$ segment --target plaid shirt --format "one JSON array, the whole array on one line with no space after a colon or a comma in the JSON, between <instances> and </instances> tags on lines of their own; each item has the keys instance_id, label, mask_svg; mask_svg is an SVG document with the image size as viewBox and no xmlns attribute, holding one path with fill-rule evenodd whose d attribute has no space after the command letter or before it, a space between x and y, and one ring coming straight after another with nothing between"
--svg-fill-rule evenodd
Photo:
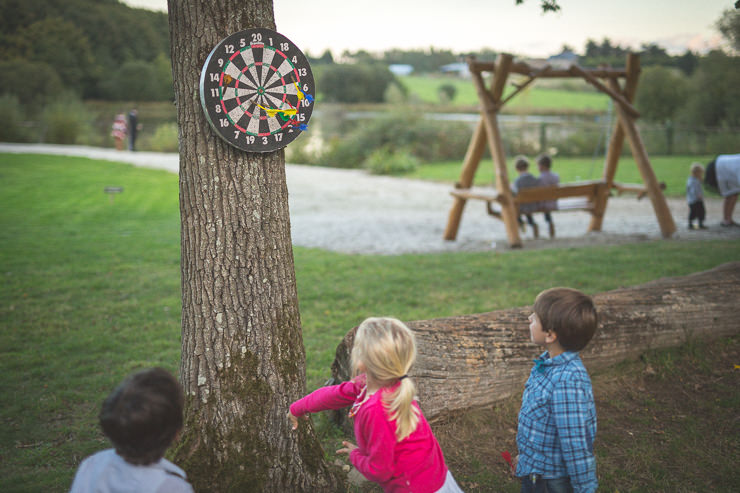
<instances>
[{"instance_id":1,"label":"plaid shirt","mask_svg":"<svg viewBox=\"0 0 740 493\"><path fill-rule=\"evenodd\" d=\"M537 359L525 386L519 418L517 437L519 456L516 473L520 477L536 473L546 479L569 477L575 492L592 492L597 489L596 464L592 446L596 433L596 413L590 378L578 354L574 352L565 352L551 359L546 351Z\"/></svg>"}]
</instances>

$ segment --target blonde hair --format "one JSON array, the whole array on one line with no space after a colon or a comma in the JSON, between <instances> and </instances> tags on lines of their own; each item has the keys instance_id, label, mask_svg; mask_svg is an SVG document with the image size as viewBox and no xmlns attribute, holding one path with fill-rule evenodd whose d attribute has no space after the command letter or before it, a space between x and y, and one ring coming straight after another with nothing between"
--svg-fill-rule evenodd
<instances>
[{"instance_id":1,"label":"blonde hair","mask_svg":"<svg viewBox=\"0 0 740 493\"><path fill-rule=\"evenodd\" d=\"M419 421L419 410L412 404L416 391L414 382L406 376L416 357L416 348L414 334L405 324L395 318L368 318L360 324L355 335L351 356L353 372L358 373L358 365L362 363L368 376L383 387L390 387L400 380L400 384L395 391L383 396L383 403L389 411L390 419L396 422L396 438L399 443L414 431Z\"/></svg>"},{"instance_id":2,"label":"blonde hair","mask_svg":"<svg viewBox=\"0 0 740 493\"><path fill-rule=\"evenodd\" d=\"M704 166L700 163L698 162L694 162L691 164L690 171L693 174L696 170L700 169L703 173L704 169Z\"/></svg>"}]
</instances>

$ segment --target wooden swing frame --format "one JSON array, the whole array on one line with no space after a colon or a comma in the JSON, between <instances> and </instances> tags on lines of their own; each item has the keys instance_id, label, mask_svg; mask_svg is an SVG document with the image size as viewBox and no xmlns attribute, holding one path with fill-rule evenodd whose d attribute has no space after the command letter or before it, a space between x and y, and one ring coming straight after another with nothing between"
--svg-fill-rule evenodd
<instances>
[{"instance_id":1,"label":"wooden swing frame","mask_svg":"<svg viewBox=\"0 0 740 493\"><path fill-rule=\"evenodd\" d=\"M669 238L677 229L649 160L646 150L635 123L640 114L632 104L636 92L640 68L639 55L629 53L627 57L625 70L607 68L585 69L573 64L566 70L555 70L548 66L538 69L522 62L514 62L512 55L500 53L495 63L478 62L471 56L467 61L481 104L481 116L469 144L463 163L460 179L451 193L454 201L449 214L444 239L455 241L467 199L486 200L489 212L504 221L510 247L522 247L518 224L518 208L520 204L571 197L585 197L572 208L587 210L592 214L588 231L600 231L611 189L641 193L649 196L664 238ZM502 139L497 116L502 107L537 78L567 78L580 77L613 99L618 117L611 135L601 180L544 187L529 188L514 196L510 188ZM645 186L615 183L614 178L626 136ZM487 143L490 147L495 171L495 193L484 193L471 187ZM509 74L520 74L529 78L504 100L502 96ZM490 88L484 84L482 72L493 73ZM500 205L500 212L492 210L493 201ZM625 78L623 88L618 81Z\"/></svg>"}]
</instances>

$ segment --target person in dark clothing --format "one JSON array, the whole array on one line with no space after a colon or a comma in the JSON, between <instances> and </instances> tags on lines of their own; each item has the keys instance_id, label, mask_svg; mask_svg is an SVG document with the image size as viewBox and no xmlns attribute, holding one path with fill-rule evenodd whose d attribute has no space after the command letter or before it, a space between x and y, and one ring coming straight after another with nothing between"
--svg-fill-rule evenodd
<instances>
[{"instance_id":1,"label":"person in dark clothing","mask_svg":"<svg viewBox=\"0 0 740 493\"><path fill-rule=\"evenodd\" d=\"M137 136L138 130L140 130L141 126L138 122L138 112L136 109L132 109L128 114L128 121L129 143L129 151L135 151L135 143Z\"/></svg>"}]
</instances>

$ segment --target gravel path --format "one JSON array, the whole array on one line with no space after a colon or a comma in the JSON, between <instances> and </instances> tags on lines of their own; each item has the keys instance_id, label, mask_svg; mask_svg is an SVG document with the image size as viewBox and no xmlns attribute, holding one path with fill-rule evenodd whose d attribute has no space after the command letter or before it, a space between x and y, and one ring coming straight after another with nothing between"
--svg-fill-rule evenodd
<instances>
[{"instance_id":1,"label":"gravel path","mask_svg":"<svg viewBox=\"0 0 740 493\"><path fill-rule=\"evenodd\" d=\"M359 170L346 170L287 164L286 165L293 244L300 246L320 248L338 252L372 254L388 254L469 251L509 251L503 222L488 216L483 202L471 200L467 202L456 242L442 239L452 201L449 185L416 180L371 175ZM524 236L524 249L553 248L607 244L619 244L661 239L660 230L649 199L637 200L634 195L610 198L602 232L586 233L590 218L589 213L579 211L554 213L558 238L548 239L542 214L534 216L546 237L534 240L529 229ZM111 149L75 146L0 144L0 152L55 154L78 156L128 163L138 166L178 172L178 155L173 153L121 152ZM712 198L706 201L708 230L690 232L685 226L688 209L684 199L667 199L679 231L672 236L676 240L740 239L740 227L725 228L720 226L721 200Z\"/></svg>"}]
</instances>

